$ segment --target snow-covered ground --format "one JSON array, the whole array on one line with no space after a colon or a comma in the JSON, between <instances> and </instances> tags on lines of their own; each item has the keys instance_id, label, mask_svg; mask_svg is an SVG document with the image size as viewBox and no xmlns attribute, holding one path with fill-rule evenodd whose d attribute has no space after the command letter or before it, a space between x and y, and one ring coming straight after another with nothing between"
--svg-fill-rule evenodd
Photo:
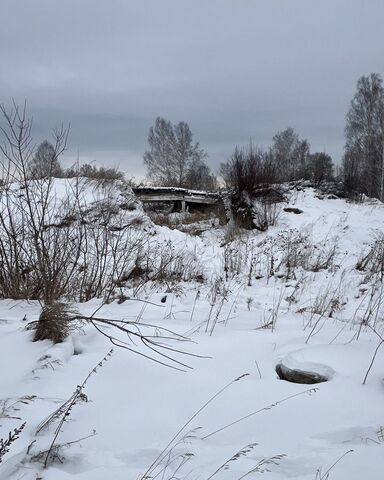
<instances>
[{"instance_id":1,"label":"snow-covered ground","mask_svg":"<svg viewBox=\"0 0 384 480\"><path fill-rule=\"evenodd\" d=\"M25 329L25 324L38 318L40 307L37 302L4 300L0 302L0 438L6 439L10 431L27 423L0 463L0 479L88 480L158 478L239 480L265 474L271 480L289 479L317 480L329 478L333 480L384 479L384 346L378 353L364 385L364 379L383 332L380 283L355 267L363 251L368 251L374 233L384 229L384 207L381 203L349 204L342 200L318 199L312 189L293 194L289 205L303 209L303 214L281 212L277 225L264 233L253 232L243 235L229 243L222 228L214 228L197 238L165 227L157 227L150 241L171 248L204 278L204 282L192 281L178 285L152 284L139 289L137 298L105 305L97 313L98 317L130 320L165 328L189 338L189 342L167 339L167 346L187 352L189 356L170 351L164 352L188 366L173 364L186 372L168 368L127 350L115 347L111 356L91 375L84 388L85 398L73 406L58 432L59 417L37 433L40 423L65 402L113 346L90 324L72 333L64 343L53 345L47 341L32 343L32 332ZM288 238L298 240L293 247L303 255L303 244L318 245L311 256L316 259L322 250L336 250L327 268L316 271L303 267L304 259L290 275L279 263ZM294 384L278 378L274 367L281 361L306 369L316 368L330 376L329 382L312 385ZM48 450L57 432L55 462L44 468L44 451ZM76 306L82 314L90 315L100 306L100 301L93 300ZM358 328L371 308L370 327ZM274 259L274 276L268 276L271 255ZM152 355L138 344L141 353Z\"/></svg>"}]
</instances>

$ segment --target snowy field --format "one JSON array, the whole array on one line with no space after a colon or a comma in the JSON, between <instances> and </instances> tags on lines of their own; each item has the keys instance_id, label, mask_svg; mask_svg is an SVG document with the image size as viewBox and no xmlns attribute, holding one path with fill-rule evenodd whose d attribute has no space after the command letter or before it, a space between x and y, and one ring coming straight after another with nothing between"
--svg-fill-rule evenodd
<instances>
[{"instance_id":1,"label":"snowy field","mask_svg":"<svg viewBox=\"0 0 384 480\"><path fill-rule=\"evenodd\" d=\"M94 316L110 319L136 321L160 339L168 329L183 337L162 339L171 350L162 350L170 359L155 354L132 337L119 336L142 355L114 345L91 325L80 326L64 343L54 345L47 341L33 343L26 323L37 320L41 309L37 302L6 300L0 301L0 438L5 439L12 430L26 424L0 463L0 479L89 480L187 479L194 480L237 480L265 476L271 480L291 479L314 480L379 480L384 478L384 347L378 350L370 371L369 366L384 333L381 273L355 268L384 226L384 206L379 203L350 204L340 199L318 199L312 189L293 193L288 205L302 209L301 215L282 211L276 226L263 233L254 232L227 238L223 227L213 228L198 237L156 226L150 242L178 251L188 268L193 268L205 280L181 282L176 286L154 281L125 295L132 298L103 305ZM325 373L330 380L313 386L280 380L274 367L281 361L288 366ZM103 362L87 380L80 398L68 412L63 424L59 415L45 424L41 423L67 401L99 362ZM76 305L80 313L91 316L101 304L94 300ZM166 367L143 356L148 355L179 369ZM48 468L44 468L45 458L54 440ZM288 250L293 262L282 261ZM113 346L113 353L103 360Z\"/></svg>"}]
</instances>

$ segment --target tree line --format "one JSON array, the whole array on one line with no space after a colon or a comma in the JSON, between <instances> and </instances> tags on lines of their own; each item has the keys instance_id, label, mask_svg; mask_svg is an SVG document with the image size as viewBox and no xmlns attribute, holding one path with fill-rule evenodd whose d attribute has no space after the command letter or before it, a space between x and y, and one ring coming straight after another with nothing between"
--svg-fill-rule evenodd
<instances>
[{"instance_id":1,"label":"tree line","mask_svg":"<svg viewBox=\"0 0 384 480\"><path fill-rule=\"evenodd\" d=\"M235 147L234 151L227 161L221 164L218 173L228 188L251 190L261 183L282 183L301 179L308 180L317 185L323 182L336 179L343 183L344 191L347 196L357 198L362 195L378 198L384 202L384 90L382 77L376 72L359 79L346 118L344 152L341 165L336 169L331 156L324 152L311 152L310 145L306 139L302 138L290 127L275 134L269 149L262 149L250 144L244 147ZM158 117L150 128L148 136L148 148L143 158L147 173L147 179L154 185L212 191L217 189L219 185L217 178L206 163L209 154L194 139L188 123L182 121L174 125L163 117ZM124 179L124 173L115 168L96 167L95 165L86 164L64 169L55 154L55 148L49 141L44 141L38 147L28 166L28 174L30 178L39 179L46 177L63 177L68 178L79 176L102 180Z\"/></svg>"},{"instance_id":2,"label":"tree line","mask_svg":"<svg viewBox=\"0 0 384 480\"><path fill-rule=\"evenodd\" d=\"M59 159L56 147L48 140L44 140L37 148L35 153L31 157L25 164L26 171L25 174L29 179L38 180L46 178L67 178L84 177L97 180L120 180L124 179L124 173L116 168L111 167L109 168L101 166L100 167L88 163L75 165L68 168L63 168Z\"/></svg>"},{"instance_id":3,"label":"tree line","mask_svg":"<svg viewBox=\"0 0 384 480\"><path fill-rule=\"evenodd\" d=\"M357 198L363 194L384 201L384 90L382 78L379 74L373 73L358 79L357 88L346 117L344 152L341 165L336 168L330 155L324 152L311 152L309 142L301 137L290 127L277 133L273 138L271 147L263 150L251 144L244 147L236 147L229 159L220 166L219 173L227 187L250 191L261 183L280 183L302 179L309 180L317 185L324 181L337 180L343 183L345 195ZM154 185L213 190L218 184L216 177L205 163L208 155L194 139L188 123L182 122L175 125L159 116L149 131L148 140L149 148L144 155L144 163L147 168L147 177Z\"/></svg>"},{"instance_id":4,"label":"tree line","mask_svg":"<svg viewBox=\"0 0 384 480\"><path fill-rule=\"evenodd\" d=\"M254 185L261 182L282 182L300 179L310 179L317 182L333 178L333 163L331 157L323 152L311 153L308 141L300 138L291 127L274 135L272 147L267 152L255 147L251 144L244 148L237 147L227 162L221 164L219 172L227 187L233 187L237 181L242 184L240 188L251 188L243 182L248 181ZM184 122L173 125L164 118L158 117L149 131L148 140L149 148L144 155L144 163L147 168L147 177L156 186L169 186L207 190L214 190L218 184L217 179L205 162L208 155L200 146L198 142L194 142L192 133L188 124ZM235 176L250 177L235 180Z\"/></svg>"},{"instance_id":5,"label":"tree line","mask_svg":"<svg viewBox=\"0 0 384 480\"><path fill-rule=\"evenodd\" d=\"M346 141L343 162L343 174L345 189L350 195L364 194L370 197L374 197L384 201L384 90L382 77L378 73L373 73L368 76L363 76L358 80L356 92L351 102L350 108L346 117L345 137Z\"/></svg>"}]
</instances>

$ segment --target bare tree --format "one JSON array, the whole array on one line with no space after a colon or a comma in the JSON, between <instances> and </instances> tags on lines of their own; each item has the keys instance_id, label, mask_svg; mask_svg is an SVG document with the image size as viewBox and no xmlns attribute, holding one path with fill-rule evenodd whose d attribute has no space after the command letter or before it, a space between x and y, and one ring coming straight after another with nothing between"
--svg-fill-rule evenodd
<instances>
[{"instance_id":1,"label":"bare tree","mask_svg":"<svg viewBox=\"0 0 384 480\"><path fill-rule=\"evenodd\" d=\"M144 157L144 164L146 165L149 178L156 183L168 186L172 184L175 180L174 175L175 175L173 163L174 147L176 142L172 124L163 118L158 117L155 122L155 126L150 128L148 136L148 142L151 150L145 152Z\"/></svg>"},{"instance_id":2,"label":"bare tree","mask_svg":"<svg viewBox=\"0 0 384 480\"><path fill-rule=\"evenodd\" d=\"M308 162L308 177L312 180L317 184L319 184L325 180L331 180L333 177L334 166L333 165L332 158L328 154L321 152L310 154Z\"/></svg>"},{"instance_id":3,"label":"bare tree","mask_svg":"<svg viewBox=\"0 0 384 480\"><path fill-rule=\"evenodd\" d=\"M275 168L270 155L257 148L251 144L244 148L236 147L234 152L229 160L225 163L221 164L220 169L220 173L224 180L227 187L231 188L239 192L246 192L251 193L261 184L269 184L275 182L276 176Z\"/></svg>"},{"instance_id":4,"label":"bare tree","mask_svg":"<svg viewBox=\"0 0 384 480\"><path fill-rule=\"evenodd\" d=\"M20 294L26 294L25 288L29 291L25 298L41 298L49 304L58 293L63 276L58 273L64 272L76 251L73 247L71 231L67 230L65 236L60 232L48 228L54 221L52 209L53 199L53 180L51 176L30 181L30 166L35 156L31 132L32 123L26 114L26 104L22 109L13 103L13 108L9 110L1 104L0 109L5 125L0 127L4 140L0 146L0 150L4 157L3 166L4 183L1 190L0 201L1 208L0 223L0 257L7 267L6 269L12 281L10 288L18 290ZM51 159L58 159L65 148L69 130L62 127L54 131L54 141ZM57 210L61 208L56 204Z\"/></svg>"},{"instance_id":5,"label":"bare tree","mask_svg":"<svg viewBox=\"0 0 384 480\"><path fill-rule=\"evenodd\" d=\"M276 168L279 173L279 181L289 181L307 177L307 169L309 153L309 145L307 140L301 140L293 128L290 127L285 130L277 133L273 138L273 144L271 148L271 152Z\"/></svg>"},{"instance_id":6,"label":"bare tree","mask_svg":"<svg viewBox=\"0 0 384 480\"><path fill-rule=\"evenodd\" d=\"M196 159L191 162L186 177L186 187L191 189L195 189L207 191L212 191L216 190L217 186L217 180L214 174L212 174L209 168L205 163L205 162L199 159Z\"/></svg>"},{"instance_id":7,"label":"bare tree","mask_svg":"<svg viewBox=\"0 0 384 480\"><path fill-rule=\"evenodd\" d=\"M20 108L14 104L11 111L0 105L3 123L0 127L3 137L0 149L5 159L2 164L4 181L0 188L0 296L16 298L38 299L49 305L63 298L68 299L84 300L109 294L118 280L134 266L141 243L142 231L128 224L121 205L121 198L129 197L129 191L122 182L97 185L90 189L85 180L77 177L63 181L59 193L54 179L50 176L30 180L29 166L35 155L31 133L31 123L26 114L26 107ZM58 159L66 144L68 130L62 127L54 132L54 158Z\"/></svg>"},{"instance_id":8,"label":"bare tree","mask_svg":"<svg viewBox=\"0 0 384 480\"><path fill-rule=\"evenodd\" d=\"M0 297L8 297L40 300L43 305L42 312L38 320L27 325L35 330L34 340L48 339L56 343L63 341L70 332L85 322L93 325L98 332L106 337L115 345L176 369L191 368L175 356L185 353L176 347L166 344L168 340L186 341L186 338L155 326L131 321L95 317L101 306L89 317L80 316L72 311L67 301L76 300L87 300L96 296L108 300L114 289L122 287L135 265L139 254L143 249L143 230L128 224L121 201L129 189L117 182L120 187L117 192L112 182L87 188L90 183L78 177L61 181L58 190L57 183L51 176L31 180L29 166L35 154L31 133L31 120L27 117L25 104L21 109L15 103L10 110L0 104L2 141L0 151L3 155L3 182L0 186ZM68 130L62 127L54 133L54 157L58 158L65 147ZM86 203L92 192L93 198Z\"/></svg>"},{"instance_id":9,"label":"bare tree","mask_svg":"<svg viewBox=\"0 0 384 480\"><path fill-rule=\"evenodd\" d=\"M207 156L205 152L200 146L198 142L194 142L192 133L188 124L184 122L180 122L174 126L168 121L158 116L154 126L149 129L148 141L150 148L144 155L144 164L146 165L148 176L155 184L163 186L188 187L188 177L191 167L198 162L203 163L204 158Z\"/></svg>"},{"instance_id":10,"label":"bare tree","mask_svg":"<svg viewBox=\"0 0 384 480\"><path fill-rule=\"evenodd\" d=\"M233 154L227 163L221 165L220 172L227 186L231 189L230 196L230 206L231 214L237 226L247 229L257 229L264 231L276 221L278 212L275 204L281 199L281 194L278 189L272 186L276 180L276 174L275 167L270 154L256 148L250 143L246 148L236 148Z\"/></svg>"},{"instance_id":11,"label":"bare tree","mask_svg":"<svg viewBox=\"0 0 384 480\"><path fill-rule=\"evenodd\" d=\"M42 179L48 177L61 177L63 173L55 148L51 143L46 140L40 144L29 165L30 177L34 179Z\"/></svg>"},{"instance_id":12,"label":"bare tree","mask_svg":"<svg viewBox=\"0 0 384 480\"><path fill-rule=\"evenodd\" d=\"M344 159L343 157L344 179L346 190L360 192L384 200L384 89L381 76L375 72L367 76L363 76L358 80L357 89L346 117L345 138L346 138Z\"/></svg>"}]
</instances>

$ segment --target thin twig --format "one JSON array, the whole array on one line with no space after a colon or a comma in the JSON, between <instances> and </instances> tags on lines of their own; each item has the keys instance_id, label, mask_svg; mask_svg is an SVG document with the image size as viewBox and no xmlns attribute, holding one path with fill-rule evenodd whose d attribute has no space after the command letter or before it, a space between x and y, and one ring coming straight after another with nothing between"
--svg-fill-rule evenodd
<instances>
[{"instance_id":1,"label":"thin twig","mask_svg":"<svg viewBox=\"0 0 384 480\"><path fill-rule=\"evenodd\" d=\"M224 426L210 433L202 438L202 441L220 432L253 416L263 411L270 410L280 404L297 397L305 394L309 394L317 392L318 388L312 388L314 389L309 389L296 394L291 395L271 404L256 411L250 413Z\"/></svg>"}]
</instances>

